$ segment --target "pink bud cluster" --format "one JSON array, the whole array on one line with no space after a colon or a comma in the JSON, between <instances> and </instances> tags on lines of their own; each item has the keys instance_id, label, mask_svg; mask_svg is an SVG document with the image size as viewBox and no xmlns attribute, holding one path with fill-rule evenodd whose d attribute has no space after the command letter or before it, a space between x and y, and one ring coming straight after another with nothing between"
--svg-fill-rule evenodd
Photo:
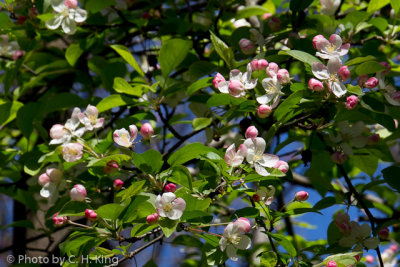
<instances>
[{"instance_id":1,"label":"pink bud cluster","mask_svg":"<svg viewBox=\"0 0 400 267\"><path fill-rule=\"evenodd\" d=\"M65 216L61 217L63 216L58 216L59 213L58 212L53 215L53 221L54 225L59 226L63 225L64 223L68 222L68 218Z\"/></svg>"},{"instance_id":2,"label":"pink bud cluster","mask_svg":"<svg viewBox=\"0 0 400 267\"><path fill-rule=\"evenodd\" d=\"M87 194L86 189L83 185L79 184L77 184L71 189L70 194L70 196L73 201L77 201L82 202L86 199Z\"/></svg>"},{"instance_id":3,"label":"pink bud cluster","mask_svg":"<svg viewBox=\"0 0 400 267\"><path fill-rule=\"evenodd\" d=\"M300 191L296 193L295 196L295 200L300 202L305 201L307 200L309 196L308 192L304 191Z\"/></svg>"},{"instance_id":4,"label":"pink bud cluster","mask_svg":"<svg viewBox=\"0 0 400 267\"><path fill-rule=\"evenodd\" d=\"M367 74L362 74L358 79L358 85L362 88L366 88L371 89L375 88L379 84L379 80L375 77L373 77L369 78Z\"/></svg>"},{"instance_id":5,"label":"pink bud cluster","mask_svg":"<svg viewBox=\"0 0 400 267\"><path fill-rule=\"evenodd\" d=\"M176 185L174 183L170 183L166 185L165 186L165 192L175 192L176 190Z\"/></svg>"},{"instance_id":6,"label":"pink bud cluster","mask_svg":"<svg viewBox=\"0 0 400 267\"><path fill-rule=\"evenodd\" d=\"M246 55L250 55L254 54L257 48L256 44L250 40L245 38L243 38L239 41L239 45L242 52Z\"/></svg>"},{"instance_id":7,"label":"pink bud cluster","mask_svg":"<svg viewBox=\"0 0 400 267\"><path fill-rule=\"evenodd\" d=\"M159 218L159 217L158 213L153 213L155 214L148 215L146 218L146 222L149 224L154 224L158 222Z\"/></svg>"},{"instance_id":8,"label":"pink bud cluster","mask_svg":"<svg viewBox=\"0 0 400 267\"><path fill-rule=\"evenodd\" d=\"M97 213L95 211L88 209L86 209L85 212L85 216L89 221L93 222L97 220Z\"/></svg>"},{"instance_id":9,"label":"pink bud cluster","mask_svg":"<svg viewBox=\"0 0 400 267\"><path fill-rule=\"evenodd\" d=\"M113 186L116 191L117 191L121 189L123 187L124 183L121 179L116 179L115 181L114 179Z\"/></svg>"}]
</instances>

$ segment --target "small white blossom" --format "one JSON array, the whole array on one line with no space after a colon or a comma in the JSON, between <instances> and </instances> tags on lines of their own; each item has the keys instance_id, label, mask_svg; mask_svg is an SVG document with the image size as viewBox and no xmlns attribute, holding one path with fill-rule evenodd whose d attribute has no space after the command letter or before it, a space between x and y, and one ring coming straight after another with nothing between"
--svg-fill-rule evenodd
<instances>
[{"instance_id":1,"label":"small white blossom","mask_svg":"<svg viewBox=\"0 0 400 267\"><path fill-rule=\"evenodd\" d=\"M317 61L312 64L312 71L315 77L321 80L325 80L327 82L329 91L331 91L336 97L340 97L346 94L347 90L346 86L343 84L339 78L339 70L342 66L341 60L337 56L329 59L327 66L325 66Z\"/></svg>"},{"instance_id":2,"label":"small white blossom","mask_svg":"<svg viewBox=\"0 0 400 267\"><path fill-rule=\"evenodd\" d=\"M321 11L320 12L325 15L330 16L334 15L339 6L341 1L339 0L320 0L321 7Z\"/></svg>"},{"instance_id":3,"label":"small white blossom","mask_svg":"<svg viewBox=\"0 0 400 267\"><path fill-rule=\"evenodd\" d=\"M281 92L282 86L278 79L276 75L271 78L266 78L262 80L262 85L265 90L265 95L256 98L257 102L260 104L265 105L269 104L270 105L276 103L279 99Z\"/></svg>"},{"instance_id":4,"label":"small white blossom","mask_svg":"<svg viewBox=\"0 0 400 267\"><path fill-rule=\"evenodd\" d=\"M138 134L138 130L136 126L134 125L130 125L129 128L130 132L129 132L125 129L114 130L113 137L114 142L121 146L128 148L132 147L136 138Z\"/></svg>"},{"instance_id":5,"label":"small white blossom","mask_svg":"<svg viewBox=\"0 0 400 267\"><path fill-rule=\"evenodd\" d=\"M230 77L229 81L220 81L217 86L218 86L219 91L222 93L230 93L232 96L237 97L241 97L245 95L245 90L247 90L255 88L257 84L257 79L252 79L252 72L251 65L250 62L247 66L247 72L243 73L236 69L232 70L230 73Z\"/></svg>"},{"instance_id":6,"label":"small white blossom","mask_svg":"<svg viewBox=\"0 0 400 267\"><path fill-rule=\"evenodd\" d=\"M276 191L275 187L271 185L269 185L267 189L267 187L260 187L260 189L256 191L256 193L260 198L260 199L264 201L267 206L271 205L274 200L275 191Z\"/></svg>"},{"instance_id":7,"label":"small white blossom","mask_svg":"<svg viewBox=\"0 0 400 267\"><path fill-rule=\"evenodd\" d=\"M237 153L235 149L235 144L233 144L227 148L225 155L225 161L229 166L236 167L240 165L243 161L247 154L247 148L245 145L241 144L239 147Z\"/></svg>"},{"instance_id":8,"label":"small white blossom","mask_svg":"<svg viewBox=\"0 0 400 267\"><path fill-rule=\"evenodd\" d=\"M230 222L224 231L223 236L220 240L219 245L221 250L224 251L226 250L227 256L233 261L237 261L238 257L236 251L237 249L244 250L248 249L251 245L251 240L248 236L244 235L242 230L243 230L240 223L234 223Z\"/></svg>"},{"instance_id":9,"label":"small white blossom","mask_svg":"<svg viewBox=\"0 0 400 267\"><path fill-rule=\"evenodd\" d=\"M323 35L318 35L317 38L319 38L315 41L315 45L319 52L316 52L316 56L320 57L324 59L329 59L346 55L349 51L350 47L350 43L344 44L343 46L342 41L342 40L340 36L335 34L332 34L329 39L329 41L322 36Z\"/></svg>"},{"instance_id":10,"label":"small white blossom","mask_svg":"<svg viewBox=\"0 0 400 267\"><path fill-rule=\"evenodd\" d=\"M350 234L346 236L343 236L339 241L339 245L345 247L352 247L356 245L353 249L353 251L362 251L363 247L367 247L369 249L375 249L379 244L379 239L376 237L370 237L371 233L371 229L369 225L367 224L359 225L357 222L353 221L351 222L350 223Z\"/></svg>"},{"instance_id":11,"label":"small white blossom","mask_svg":"<svg viewBox=\"0 0 400 267\"><path fill-rule=\"evenodd\" d=\"M46 22L46 27L52 30L58 29L61 25L63 31L67 34L74 34L76 31L76 23L81 23L85 21L87 17L87 12L77 6L77 1L65 0L51 0L51 4L54 10L58 13L51 19Z\"/></svg>"},{"instance_id":12,"label":"small white blossom","mask_svg":"<svg viewBox=\"0 0 400 267\"><path fill-rule=\"evenodd\" d=\"M104 118L98 118L98 110L95 106L89 105L88 105L84 113L80 112L78 113L78 117L81 123L85 126L86 130L92 131L95 128L100 128L102 127L104 122Z\"/></svg>"},{"instance_id":13,"label":"small white blossom","mask_svg":"<svg viewBox=\"0 0 400 267\"><path fill-rule=\"evenodd\" d=\"M263 154L266 146L265 139L258 137L251 139L250 138L245 140L244 144L247 148L247 154L246 159L248 163L253 164L257 173L263 176L268 176L270 173L264 167L272 168L278 163L279 157L275 155L269 154Z\"/></svg>"},{"instance_id":14,"label":"small white blossom","mask_svg":"<svg viewBox=\"0 0 400 267\"><path fill-rule=\"evenodd\" d=\"M181 198L176 198L175 194L171 192L167 192L160 195L158 195L155 202L155 206L158 213L161 217L167 217L172 220L176 220L180 218L182 215L186 207L186 202Z\"/></svg>"},{"instance_id":15,"label":"small white blossom","mask_svg":"<svg viewBox=\"0 0 400 267\"><path fill-rule=\"evenodd\" d=\"M59 124L56 125L58 129L53 133L52 131L53 127L50 131L50 136L55 138L51 139L50 145L59 144L64 144L62 145L69 143L73 137L80 137L84 134L86 129L84 127L77 129L80 124L80 121L77 114L81 113L80 109L76 107L73 111L70 119L68 119L63 128L62 130Z\"/></svg>"}]
</instances>

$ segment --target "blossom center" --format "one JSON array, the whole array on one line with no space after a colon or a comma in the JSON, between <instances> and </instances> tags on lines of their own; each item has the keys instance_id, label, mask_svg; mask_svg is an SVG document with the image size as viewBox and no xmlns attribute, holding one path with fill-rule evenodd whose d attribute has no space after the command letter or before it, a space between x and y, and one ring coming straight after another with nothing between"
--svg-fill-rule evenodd
<instances>
[{"instance_id":1,"label":"blossom center","mask_svg":"<svg viewBox=\"0 0 400 267\"><path fill-rule=\"evenodd\" d=\"M229 242L235 245L238 245L241 239L241 236L236 234L233 235L229 236L228 235L227 239Z\"/></svg>"},{"instance_id":2,"label":"blossom center","mask_svg":"<svg viewBox=\"0 0 400 267\"><path fill-rule=\"evenodd\" d=\"M88 117L91 123L92 124L96 124L97 120L97 117L93 115L89 115Z\"/></svg>"},{"instance_id":3,"label":"blossom center","mask_svg":"<svg viewBox=\"0 0 400 267\"><path fill-rule=\"evenodd\" d=\"M171 211L173 207L173 203L171 202L164 204L164 207L163 208L165 212L167 212Z\"/></svg>"},{"instance_id":4,"label":"blossom center","mask_svg":"<svg viewBox=\"0 0 400 267\"><path fill-rule=\"evenodd\" d=\"M330 54L334 52L335 50L335 46L334 45L330 43L330 44L327 45L327 49L329 53Z\"/></svg>"}]
</instances>

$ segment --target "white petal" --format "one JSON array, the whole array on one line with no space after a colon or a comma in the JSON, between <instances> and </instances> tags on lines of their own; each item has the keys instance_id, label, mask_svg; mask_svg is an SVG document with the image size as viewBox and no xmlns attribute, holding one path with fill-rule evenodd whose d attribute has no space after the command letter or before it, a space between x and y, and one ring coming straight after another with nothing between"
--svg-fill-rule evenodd
<instances>
[{"instance_id":1,"label":"white petal","mask_svg":"<svg viewBox=\"0 0 400 267\"><path fill-rule=\"evenodd\" d=\"M343 143L340 145L344 153L344 154L349 155L353 155L353 152L351 146L347 143Z\"/></svg>"},{"instance_id":2,"label":"white petal","mask_svg":"<svg viewBox=\"0 0 400 267\"><path fill-rule=\"evenodd\" d=\"M356 243L356 239L352 236L351 235L349 236L345 236L340 239L338 243L339 243L340 246L345 247L351 247Z\"/></svg>"},{"instance_id":3,"label":"white petal","mask_svg":"<svg viewBox=\"0 0 400 267\"><path fill-rule=\"evenodd\" d=\"M369 238L365 240L364 240L363 244L369 249L374 249L378 247L379 243L379 239L376 237L371 237Z\"/></svg>"},{"instance_id":4,"label":"white petal","mask_svg":"<svg viewBox=\"0 0 400 267\"><path fill-rule=\"evenodd\" d=\"M176 199L176 195L174 193L170 192L165 192L167 193L163 193L162 198L162 199L164 203L168 202L172 202Z\"/></svg>"},{"instance_id":5,"label":"white petal","mask_svg":"<svg viewBox=\"0 0 400 267\"><path fill-rule=\"evenodd\" d=\"M84 22L85 21L87 17L87 13L86 10L84 10L80 8L76 8L74 14L74 18L75 22L80 23Z\"/></svg>"},{"instance_id":6,"label":"white petal","mask_svg":"<svg viewBox=\"0 0 400 267\"><path fill-rule=\"evenodd\" d=\"M224 251L226 249L227 245L227 239L224 237L222 237L219 242L219 244L221 251Z\"/></svg>"},{"instance_id":7,"label":"white petal","mask_svg":"<svg viewBox=\"0 0 400 267\"><path fill-rule=\"evenodd\" d=\"M328 70L329 73L331 74L338 73L340 68L341 66L342 68L342 63L339 57L332 57L334 58L330 58L327 64Z\"/></svg>"},{"instance_id":8,"label":"white petal","mask_svg":"<svg viewBox=\"0 0 400 267\"><path fill-rule=\"evenodd\" d=\"M268 104L271 100L269 97L270 96L264 95L262 96L256 98L256 99L258 103L264 105Z\"/></svg>"},{"instance_id":9,"label":"white petal","mask_svg":"<svg viewBox=\"0 0 400 267\"><path fill-rule=\"evenodd\" d=\"M76 25L75 21L71 19L68 17L66 17L63 21L61 25L64 32L64 33L69 34L74 34L76 31Z\"/></svg>"},{"instance_id":10,"label":"white petal","mask_svg":"<svg viewBox=\"0 0 400 267\"><path fill-rule=\"evenodd\" d=\"M341 97L347 93L347 89L345 85L343 83L339 82L333 82L331 85L331 89L334 95L339 98L340 97Z\"/></svg>"},{"instance_id":11,"label":"white petal","mask_svg":"<svg viewBox=\"0 0 400 267\"><path fill-rule=\"evenodd\" d=\"M129 132L125 129L118 129L120 130L115 130L113 134L113 138L114 142L121 146L126 147L128 148L132 146L132 144L130 141L130 136Z\"/></svg>"},{"instance_id":12,"label":"white petal","mask_svg":"<svg viewBox=\"0 0 400 267\"><path fill-rule=\"evenodd\" d=\"M62 16L58 14L56 15L51 19L47 21L46 22L46 27L51 30L54 30L58 28L62 22L63 20L63 16Z\"/></svg>"},{"instance_id":13,"label":"white petal","mask_svg":"<svg viewBox=\"0 0 400 267\"><path fill-rule=\"evenodd\" d=\"M45 198L49 198L57 189L56 185L53 183L49 182L45 184L42 188L40 192L40 195Z\"/></svg>"},{"instance_id":14,"label":"white petal","mask_svg":"<svg viewBox=\"0 0 400 267\"><path fill-rule=\"evenodd\" d=\"M245 250L249 248L251 245L251 240L248 236L244 235L242 235L242 236L239 243L236 245L234 246L237 248L241 250Z\"/></svg>"},{"instance_id":15,"label":"white petal","mask_svg":"<svg viewBox=\"0 0 400 267\"><path fill-rule=\"evenodd\" d=\"M255 163L255 169L258 174L262 176L269 176L270 174L265 168L257 163Z\"/></svg>"},{"instance_id":16,"label":"white petal","mask_svg":"<svg viewBox=\"0 0 400 267\"><path fill-rule=\"evenodd\" d=\"M236 254L236 249L232 244L228 244L226 250L227 256L233 261L238 261L237 252Z\"/></svg>"},{"instance_id":17,"label":"white petal","mask_svg":"<svg viewBox=\"0 0 400 267\"><path fill-rule=\"evenodd\" d=\"M262 160L259 160L258 163L262 166L272 168L278 163L279 159L279 157L275 155L271 154L264 154Z\"/></svg>"},{"instance_id":18,"label":"white petal","mask_svg":"<svg viewBox=\"0 0 400 267\"><path fill-rule=\"evenodd\" d=\"M264 139L260 137L257 137L251 140L253 141L255 148L255 155L260 154L260 155L264 153L266 145L266 143Z\"/></svg>"},{"instance_id":19,"label":"white petal","mask_svg":"<svg viewBox=\"0 0 400 267\"><path fill-rule=\"evenodd\" d=\"M233 70L231 70L230 75L230 80L236 80L241 81L242 79L242 74L239 70L235 69Z\"/></svg>"},{"instance_id":20,"label":"white petal","mask_svg":"<svg viewBox=\"0 0 400 267\"><path fill-rule=\"evenodd\" d=\"M316 52L316 56L317 56L324 59L330 59L331 57L331 55L318 52Z\"/></svg>"},{"instance_id":21,"label":"white petal","mask_svg":"<svg viewBox=\"0 0 400 267\"><path fill-rule=\"evenodd\" d=\"M51 0L51 4L53 8L56 12L61 13L65 10L69 8L64 4L65 0Z\"/></svg>"},{"instance_id":22,"label":"white petal","mask_svg":"<svg viewBox=\"0 0 400 267\"><path fill-rule=\"evenodd\" d=\"M325 80L330 78L330 76L328 72L328 68L322 64L317 62L314 62L312 65L312 71L315 77L322 80Z\"/></svg>"},{"instance_id":23,"label":"white petal","mask_svg":"<svg viewBox=\"0 0 400 267\"><path fill-rule=\"evenodd\" d=\"M223 82L219 82L218 85L218 90L222 93L229 93L229 81L221 81Z\"/></svg>"},{"instance_id":24,"label":"white petal","mask_svg":"<svg viewBox=\"0 0 400 267\"><path fill-rule=\"evenodd\" d=\"M359 236L364 237L364 238L370 236L371 232L371 227L367 224L362 224L360 228L359 229Z\"/></svg>"}]
</instances>

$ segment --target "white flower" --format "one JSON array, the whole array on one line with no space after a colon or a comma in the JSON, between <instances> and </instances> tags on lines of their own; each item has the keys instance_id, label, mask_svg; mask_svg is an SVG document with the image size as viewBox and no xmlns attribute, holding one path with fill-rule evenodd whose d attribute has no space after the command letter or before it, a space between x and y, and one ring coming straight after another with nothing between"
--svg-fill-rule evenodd
<instances>
[{"instance_id":1,"label":"white flower","mask_svg":"<svg viewBox=\"0 0 400 267\"><path fill-rule=\"evenodd\" d=\"M130 125L129 127L130 133L125 129L123 129L115 130L113 134L113 140L119 145L128 148L134 145L134 140L135 140L138 134L138 130L136 126L134 125Z\"/></svg>"},{"instance_id":2,"label":"white flower","mask_svg":"<svg viewBox=\"0 0 400 267\"><path fill-rule=\"evenodd\" d=\"M265 105L277 102L281 93L282 86L278 79L276 75L271 78L266 78L262 80L262 85L265 90L266 93L267 94L256 98L257 102L263 105Z\"/></svg>"},{"instance_id":3,"label":"white flower","mask_svg":"<svg viewBox=\"0 0 400 267\"><path fill-rule=\"evenodd\" d=\"M245 90L247 90L255 88L257 84L257 79L251 79L252 73L251 65L250 62L247 66L247 72L243 73L236 69L232 70L230 73L230 77L229 81L222 81L217 84L218 88L221 93L230 93L232 96L237 97L241 97L245 95Z\"/></svg>"},{"instance_id":4,"label":"white flower","mask_svg":"<svg viewBox=\"0 0 400 267\"><path fill-rule=\"evenodd\" d=\"M40 192L40 195L44 198L48 198L56 192L57 192L57 186L56 184L52 182L47 182L42 188Z\"/></svg>"},{"instance_id":5,"label":"white flower","mask_svg":"<svg viewBox=\"0 0 400 267\"><path fill-rule=\"evenodd\" d=\"M327 67L320 63L316 62L312 63L312 71L315 77L321 80L325 80L328 84L328 88L336 97L340 97L346 94L347 90L344 84L340 81L338 73L340 68L342 65L341 61L338 57L334 57L329 59Z\"/></svg>"},{"instance_id":6,"label":"white flower","mask_svg":"<svg viewBox=\"0 0 400 267\"><path fill-rule=\"evenodd\" d=\"M51 4L54 10L58 13L51 19L46 22L46 27L52 30L59 28L61 24L63 31L67 34L74 34L76 31L76 23L81 23L85 21L87 17L87 12L79 7L75 4L71 4L71 1L67 0L51 0Z\"/></svg>"},{"instance_id":7,"label":"white flower","mask_svg":"<svg viewBox=\"0 0 400 267\"><path fill-rule=\"evenodd\" d=\"M353 221L350 224L351 231L349 235L347 236L343 236L339 241L339 245L345 247L353 247L356 243L356 245L353 250L354 251L362 251L363 247L367 247L369 249L375 249L379 244L379 239L376 237L370 237L371 231L371 230L370 226L366 224L360 225L357 222Z\"/></svg>"},{"instance_id":8,"label":"white flower","mask_svg":"<svg viewBox=\"0 0 400 267\"><path fill-rule=\"evenodd\" d=\"M265 139L258 137L250 140L250 138L245 140L244 144L247 148L247 153L246 160L251 164L253 164L257 173L263 176L268 176L270 173L264 167L272 168L276 165L279 160L278 156L270 154L263 154L266 146Z\"/></svg>"},{"instance_id":9,"label":"white flower","mask_svg":"<svg viewBox=\"0 0 400 267\"><path fill-rule=\"evenodd\" d=\"M236 167L240 165L243 161L247 154L247 147L243 144L240 145L237 152L235 150L235 144L233 144L227 148L225 155L225 161L229 166Z\"/></svg>"},{"instance_id":10,"label":"white flower","mask_svg":"<svg viewBox=\"0 0 400 267\"><path fill-rule=\"evenodd\" d=\"M182 215L186 207L186 202L181 198L176 198L175 194L171 192L167 192L162 195L158 195L155 202L155 206L158 213L161 217L167 217L172 220L176 220L180 218Z\"/></svg>"},{"instance_id":11,"label":"white flower","mask_svg":"<svg viewBox=\"0 0 400 267\"><path fill-rule=\"evenodd\" d=\"M348 121L342 121L338 123L339 133L337 136L330 135L330 139L334 142L339 144L343 151L347 155L353 155L352 147L361 148L366 145L368 141L367 137L361 135L365 130L365 125L363 122L359 121L351 125L350 125Z\"/></svg>"},{"instance_id":12,"label":"white flower","mask_svg":"<svg viewBox=\"0 0 400 267\"><path fill-rule=\"evenodd\" d=\"M317 44L317 49L321 52L316 52L316 56L318 56L324 59L329 59L346 55L349 51L350 47L350 43L349 43L342 45L342 40L340 36L335 34L332 34L329 39L329 41L324 38L320 38Z\"/></svg>"},{"instance_id":13,"label":"white flower","mask_svg":"<svg viewBox=\"0 0 400 267\"><path fill-rule=\"evenodd\" d=\"M320 13L325 15L330 16L334 15L339 6L341 1L339 0L320 0L321 8L321 9Z\"/></svg>"},{"instance_id":14,"label":"white flower","mask_svg":"<svg viewBox=\"0 0 400 267\"><path fill-rule=\"evenodd\" d=\"M241 225L238 223L234 223L230 222L224 231L223 236L220 240L219 245L221 250L223 251L226 249L227 256L233 261L237 261L238 259L236 252L236 249L244 250L249 248L251 245L251 239L247 236L243 234L242 233Z\"/></svg>"},{"instance_id":15,"label":"white flower","mask_svg":"<svg viewBox=\"0 0 400 267\"><path fill-rule=\"evenodd\" d=\"M78 117L80 121L85 127L86 129L90 131L94 129L95 128L100 128L102 127L104 122L104 118L98 118L98 110L96 107L89 104L86 109L84 113L80 112L78 113Z\"/></svg>"},{"instance_id":16,"label":"white flower","mask_svg":"<svg viewBox=\"0 0 400 267\"><path fill-rule=\"evenodd\" d=\"M64 126L65 127L61 130L62 129L57 129L57 131L54 131L58 134L53 135L51 130L50 129L50 134L53 138L53 140L51 140L50 145L59 144L66 144L70 142L73 136L74 137L81 137L84 133L86 129L84 127L77 129L80 124L80 119L79 121L78 114L81 112L79 108L75 107L73 111L70 119L68 119ZM57 124L57 127L60 128L60 125Z\"/></svg>"},{"instance_id":17,"label":"white flower","mask_svg":"<svg viewBox=\"0 0 400 267\"><path fill-rule=\"evenodd\" d=\"M66 162L72 162L77 161L81 159L83 155L83 145L79 143L67 143L63 148L62 153L63 157Z\"/></svg>"},{"instance_id":18,"label":"white flower","mask_svg":"<svg viewBox=\"0 0 400 267\"><path fill-rule=\"evenodd\" d=\"M379 80L379 88L383 90L385 90L384 96L387 101L391 104L395 106L400 106L400 91L397 91L393 85L387 84L382 73L380 73L376 76Z\"/></svg>"},{"instance_id":19,"label":"white flower","mask_svg":"<svg viewBox=\"0 0 400 267\"><path fill-rule=\"evenodd\" d=\"M9 41L9 39L7 35L1 35L0 38L0 55L5 56L12 57L17 50L19 50L19 46L17 42L15 41Z\"/></svg>"},{"instance_id":20,"label":"white flower","mask_svg":"<svg viewBox=\"0 0 400 267\"><path fill-rule=\"evenodd\" d=\"M276 191L274 186L270 185L269 184L268 188L264 187L260 187L260 188L256 193L260 198L261 200L265 201L265 205L269 206L274 200L275 191Z\"/></svg>"}]
</instances>

